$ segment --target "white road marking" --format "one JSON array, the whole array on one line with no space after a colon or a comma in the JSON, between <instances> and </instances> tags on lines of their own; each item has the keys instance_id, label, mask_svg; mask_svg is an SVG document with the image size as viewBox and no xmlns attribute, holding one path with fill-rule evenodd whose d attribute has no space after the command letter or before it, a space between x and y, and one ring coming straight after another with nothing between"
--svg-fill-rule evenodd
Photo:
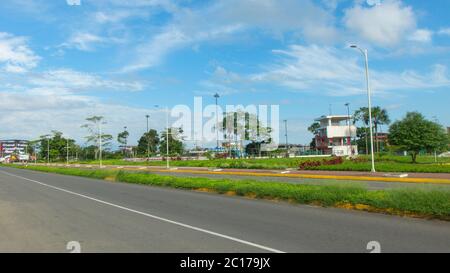
<instances>
[{"instance_id":1,"label":"white road marking","mask_svg":"<svg viewBox=\"0 0 450 273\"><path fill-rule=\"evenodd\" d=\"M4 171L0 171L0 172L10 176L18 178L44 186L50 188L57 190L90 200L103 204L118 208L127 211L142 215L151 218L183 227L215 236L233 241L250 246L271 252L278 253L284 253L283 251L261 245L237 238L219 233L201 228L179 222L168 219L136 210L125 207L81 194L61 188L50 185L34 180L28 178L13 174Z\"/></svg>"}]
</instances>

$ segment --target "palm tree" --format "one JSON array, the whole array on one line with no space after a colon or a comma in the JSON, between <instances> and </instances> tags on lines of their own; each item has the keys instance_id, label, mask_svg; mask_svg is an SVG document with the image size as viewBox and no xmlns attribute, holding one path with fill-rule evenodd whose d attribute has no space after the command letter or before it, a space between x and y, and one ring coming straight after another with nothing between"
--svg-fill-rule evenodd
<instances>
[{"instance_id":1,"label":"palm tree","mask_svg":"<svg viewBox=\"0 0 450 273\"><path fill-rule=\"evenodd\" d=\"M358 121L362 122L365 126L365 138L366 146L365 144L366 150L366 156L368 153L368 137L367 129L369 125L369 119L368 108L366 107L362 107L354 112L353 121L354 124Z\"/></svg>"},{"instance_id":2,"label":"palm tree","mask_svg":"<svg viewBox=\"0 0 450 273\"><path fill-rule=\"evenodd\" d=\"M386 109L382 109L378 106L372 108L372 112L373 124L375 130L376 148L377 152L379 152L378 129L381 126L390 124L390 119ZM367 129L369 126L369 114L368 107L361 107L359 110L355 111L354 118L354 122L359 121L363 122L366 126L366 137L367 135ZM368 155L367 142L367 136L366 139L366 152Z\"/></svg>"},{"instance_id":3,"label":"palm tree","mask_svg":"<svg viewBox=\"0 0 450 273\"><path fill-rule=\"evenodd\" d=\"M378 133L378 129L383 125L387 125L391 122L388 114L386 109L381 109L381 108L377 106L372 109L373 122L375 129L376 140L377 148L377 152L380 152Z\"/></svg>"}]
</instances>

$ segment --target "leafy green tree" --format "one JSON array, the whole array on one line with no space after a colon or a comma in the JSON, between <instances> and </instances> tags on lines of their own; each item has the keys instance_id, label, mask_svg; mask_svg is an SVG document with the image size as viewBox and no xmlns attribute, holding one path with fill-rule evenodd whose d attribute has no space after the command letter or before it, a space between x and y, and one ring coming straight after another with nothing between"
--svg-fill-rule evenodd
<instances>
[{"instance_id":1,"label":"leafy green tree","mask_svg":"<svg viewBox=\"0 0 450 273\"><path fill-rule=\"evenodd\" d=\"M64 138L62 132L56 131L52 131L52 134L45 135L40 137L39 143L40 151L40 158L45 159L49 156L49 161L64 161L66 157L67 153L67 147L69 144L69 149L75 145L75 140L71 139Z\"/></svg>"},{"instance_id":2,"label":"leafy green tree","mask_svg":"<svg viewBox=\"0 0 450 273\"><path fill-rule=\"evenodd\" d=\"M117 137L117 139L118 143L122 145L126 145L127 144L127 140L129 136L129 132L126 130L124 131L119 133Z\"/></svg>"},{"instance_id":3,"label":"leafy green tree","mask_svg":"<svg viewBox=\"0 0 450 273\"><path fill-rule=\"evenodd\" d=\"M166 155L167 153L167 135L168 135L169 145L169 155L182 155L184 151L184 146L182 142L183 141L180 141L178 136L182 133L181 129L177 128L169 128L168 133L168 134L166 130L162 132L161 133L160 151L162 155Z\"/></svg>"},{"instance_id":4,"label":"leafy green tree","mask_svg":"<svg viewBox=\"0 0 450 273\"><path fill-rule=\"evenodd\" d=\"M106 123L103 116L93 116L87 118L88 123L81 126L83 128L87 129L88 135L84 138L86 139L86 143L92 145L96 146L95 153L95 159L97 159L100 148L100 141L101 139L102 149L106 151L110 148L111 142L113 138L112 135L103 133L102 127Z\"/></svg>"},{"instance_id":5,"label":"leafy green tree","mask_svg":"<svg viewBox=\"0 0 450 273\"><path fill-rule=\"evenodd\" d=\"M319 122L315 122L308 127L308 131L315 135L315 133L316 135L318 130L321 126Z\"/></svg>"},{"instance_id":6,"label":"leafy green tree","mask_svg":"<svg viewBox=\"0 0 450 273\"><path fill-rule=\"evenodd\" d=\"M379 141L378 134L379 130L382 125L389 125L391 122L388 113L386 109L383 109L378 106L372 108L372 120L373 128L375 132L376 145L376 149L379 153L380 150L379 147ZM361 121L368 129L369 125L369 112L368 107L363 107L355 111L354 118L354 123L357 121ZM366 131L368 131L367 128Z\"/></svg>"},{"instance_id":7,"label":"leafy green tree","mask_svg":"<svg viewBox=\"0 0 450 273\"><path fill-rule=\"evenodd\" d=\"M123 150L122 150L124 155L126 155L127 151L127 145L129 134L129 132L125 129L124 131L119 133L117 137L117 139L118 143L122 145Z\"/></svg>"},{"instance_id":8,"label":"leafy green tree","mask_svg":"<svg viewBox=\"0 0 450 273\"><path fill-rule=\"evenodd\" d=\"M409 112L403 120L397 121L390 126L389 133L389 140L393 145L397 145L409 152L412 158L413 163L417 163L417 155L422 151L426 151L431 152L439 150L440 151L446 149L449 142L448 136L444 128L440 124L425 119L423 115L417 112Z\"/></svg>"},{"instance_id":9,"label":"leafy green tree","mask_svg":"<svg viewBox=\"0 0 450 273\"><path fill-rule=\"evenodd\" d=\"M154 154L157 152L160 141L157 130L151 129L148 133L146 132L139 140L137 150L138 148L138 154L146 156L148 151L150 154Z\"/></svg>"}]
</instances>

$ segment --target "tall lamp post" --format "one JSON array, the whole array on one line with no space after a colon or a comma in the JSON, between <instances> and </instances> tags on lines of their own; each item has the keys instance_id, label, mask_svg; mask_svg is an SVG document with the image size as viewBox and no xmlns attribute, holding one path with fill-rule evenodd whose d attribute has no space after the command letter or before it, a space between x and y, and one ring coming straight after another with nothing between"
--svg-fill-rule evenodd
<instances>
[{"instance_id":1,"label":"tall lamp post","mask_svg":"<svg viewBox=\"0 0 450 273\"><path fill-rule=\"evenodd\" d=\"M218 129L219 122L218 117L219 119L218 114L218 100L220 97L221 96L217 93L214 95L216 107L216 122L215 129L216 133L217 149L219 148L219 127Z\"/></svg>"},{"instance_id":2,"label":"tall lamp post","mask_svg":"<svg viewBox=\"0 0 450 273\"><path fill-rule=\"evenodd\" d=\"M98 137L99 153L99 164L100 168L103 168L102 155L102 122L103 121L99 120L98 129Z\"/></svg>"},{"instance_id":3,"label":"tall lamp post","mask_svg":"<svg viewBox=\"0 0 450 273\"><path fill-rule=\"evenodd\" d=\"M68 137L66 141L67 141L66 145L67 143L66 150L66 164L68 167L69 163L69 139Z\"/></svg>"},{"instance_id":4,"label":"tall lamp post","mask_svg":"<svg viewBox=\"0 0 450 273\"><path fill-rule=\"evenodd\" d=\"M146 135L147 143L147 160L149 160L150 156L150 151L149 136L149 119L150 115L146 115L147 123L147 132L146 130L147 136Z\"/></svg>"},{"instance_id":5,"label":"tall lamp post","mask_svg":"<svg viewBox=\"0 0 450 273\"><path fill-rule=\"evenodd\" d=\"M289 157L288 136L288 129L287 131L288 127L287 122L289 121L285 120L284 119L285 127L285 132L286 148L286 157Z\"/></svg>"},{"instance_id":6,"label":"tall lamp post","mask_svg":"<svg viewBox=\"0 0 450 273\"><path fill-rule=\"evenodd\" d=\"M170 169L170 165L169 150L169 109L170 108L166 107L166 168L169 169Z\"/></svg>"},{"instance_id":7,"label":"tall lamp post","mask_svg":"<svg viewBox=\"0 0 450 273\"><path fill-rule=\"evenodd\" d=\"M169 150L169 109L167 105L166 107L166 168L169 169L170 169L170 165ZM155 108L159 108L159 105L154 105Z\"/></svg>"},{"instance_id":8,"label":"tall lamp post","mask_svg":"<svg viewBox=\"0 0 450 273\"><path fill-rule=\"evenodd\" d=\"M352 150L352 142L351 144L352 135L350 122L351 122L350 110L349 105L350 107L350 103L346 103L345 106L347 107L348 117L348 125L349 133L348 146L349 148L348 153L349 155L353 155Z\"/></svg>"},{"instance_id":9,"label":"tall lamp post","mask_svg":"<svg viewBox=\"0 0 450 273\"><path fill-rule=\"evenodd\" d=\"M370 79L369 72L368 51L367 49L362 49L356 45L352 45L349 47L356 49L357 49L362 53L363 57L364 55L365 63L366 83L367 87L368 102L369 120L370 137L371 149L371 156L372 170L370 170L374 173L376 172L375 167L374 153L373 136L372 115L371 96Z\"/></svg>"}]
</instances>

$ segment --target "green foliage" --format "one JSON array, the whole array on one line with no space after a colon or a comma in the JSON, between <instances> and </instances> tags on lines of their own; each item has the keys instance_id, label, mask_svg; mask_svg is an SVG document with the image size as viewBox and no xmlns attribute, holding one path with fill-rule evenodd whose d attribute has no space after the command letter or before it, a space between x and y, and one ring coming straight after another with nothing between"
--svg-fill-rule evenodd
<instances>
[{"instance_id":1,"label":"green foliage","mask_svg":"<svg viewBox=\"0 0 450 273\"><path fill-rule=\"evenodd\" d=\"M320 124L319 122L315 122L308 127L308 131L312 133L313 134L317 134L318 129L322 126Z\"/></svg>"},{"instance_id":2,"label":"green foliage","mask_svg":"<svg viewBox=\"0 0 450 273\"><path fill-rule=\"evenodd\" d=\"M444 128L440 124L425 119L423 115L417 112L409 112L403 120L395 122L389 129L389 140L393 145L397 145L408 151L411 155L413 163L416 163L417 155L422 151L432 152L433 151L446 149L449 141L448 136Z\"/></svg>"},{"instance_id":3,"label":"green foliage","mask_svg":"<svg viewBox=\"0 0 450 273\"><path fill-rule=\"evenodd\" d=\"M69 151L74 151L72 150L77 149L77 145L75 144L75 140L71 139L64 138L62 133L58 131L52 131L52 135L48 134L40 137L39 144L40 151L39 156L42 160L43 159L47 160L48 155L50 161L65 161L67 153L67 146L69 146Z\"/></svg>"},{"instance_id":4,"label":"green foliage","mask_svg":"<svg viewBox=\"0 0 450 273\"><path fill-rule=\"evenodd\" d=\"M323 157L315 158L291 158L237 159L224 159L204 160L182 161L175 161L171 162L171 166L184 167L198 167L221 168L252 169L280 169L293 168L297 169L301 163L308 161L322 161ZM417 164L411 164L409 157L399 156L391 156L385 155L380 158L376 158L376 162L377 170L383 172L412 172L445 173L450 173L450 158L439 158L439 163L435 165L433 156L417 156ZM325 170L348 171L364 171L371 172L370 156L360 156L362 162L356 162L345 160L342 165L330 166L321 166L308 169L312 170ZM119 160L107 160L102 163L106 165L142 165L142 162L134 162ZM147 164L155 166L165 166L165 161L152 161ZM95 161L88 161L89 164L99 164Z\"/></svg>"},{"instance_id":5,"label":"green foliage","mask_svg":"<svg viewBox=\"0 0 450 273\"><path fill-rule=\"evenodd\" d=\"M87 144L96 147L95 152L94 150L95 156L97 160L100 147L100 139L102 144L102 150L107 150L110 148L111 142L113 138L112 135L103 133L102 126L107 123L104 121L104 117L100 116L93 116L87 118L88 123L80 126L88 131L88 135L85 137Z\"/></svg>"},{"instance_id":6,"label":"green foliage","mask_svg":"<svg viewBox=\"0 0 450 273\"><path fill-rule=\"evenodd\" d=\"M123 144L121 145L125 145L127 144L127 140L129 136L129 132L126 130L118 134L117 139L118 143Z\"/></svg>"},{"instance_id":7,"label":"green foliage","mask_svg":"<svg viewBox=\"0 0 450 273\"><path fill-rule=\"evenodd\" d=\"M160 141L157 130L151 129L147 134L147 132L139 139L138 146L138 154L141 155L147 155L147 151L148 152L152 155L156 154L158 150L158 146L160 142Z\"/></svg>"},{"instance_id":8,"label":"green foliage","mask_svg":"<svg viewBox=\"0 0 450 273\"><path fill-rule=\"evenodd\" d=\"M169 143L169 155L173 156L174 155L182 155L184 151L184 146L182 142L177 137L181 134L180 129L174 128L169 128L168 133L165 131L161 132L161 134L160 151L162 155L166 155L167 153L167 137L168 135Z\"/></svg>"}]
</instances>

